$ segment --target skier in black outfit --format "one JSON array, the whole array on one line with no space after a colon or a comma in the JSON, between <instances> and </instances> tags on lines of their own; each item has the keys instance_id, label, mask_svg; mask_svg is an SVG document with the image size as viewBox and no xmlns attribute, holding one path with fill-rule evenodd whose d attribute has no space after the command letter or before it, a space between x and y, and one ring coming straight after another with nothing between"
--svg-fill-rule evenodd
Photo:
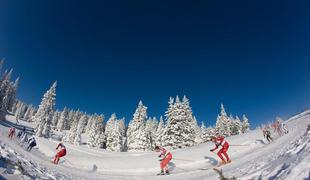
<instances>
[{"instance_id":1,"label":"skier in black outfit","mask_svg":"<svg viewBox=\"0 0 310 180\"><path fill-rule=\"evenodd\" d=\"M269 143L273 141L272 137L271 136L271 132L267 129L265 129L264 132L264 136L268 141Z\"/></svg>"},{"instance_id":2,"label":"skier in black outfit","mask_svg":"<svg viewBox=\"0 0 310 180\"><path fill-rule=\"evenodd\" d=\"M34 146L36 146L36 141L34 137L30 138L28 142L29 144L28 148L27 146L27 151L31 151Z\"/></svg>"},{"instance_id":3,"label":"skier in black outfit","mask_svg":"<svg viewBox=\"0 0 310 180\"><path fill-rule=\"evenodd\" d=\"M17 139L18 137L20 139L23 133L22 131L19 131L17 135Z\"/></svg>"}]
</instances>

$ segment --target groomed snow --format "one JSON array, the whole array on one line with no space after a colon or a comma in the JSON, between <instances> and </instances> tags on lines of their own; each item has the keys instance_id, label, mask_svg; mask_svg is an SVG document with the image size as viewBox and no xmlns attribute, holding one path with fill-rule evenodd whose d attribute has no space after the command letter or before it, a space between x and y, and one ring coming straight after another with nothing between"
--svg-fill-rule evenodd
<instances>
[{"instance_id":1,"label":"groomed snow","mask_svg":"<svg viewBox=\"0 0 310 180\"><path fill-rule=\"evenodd\" d=\"M173 159L170 165L171 175L167 176L155 176L159 171L159 161L155 152L136 153L130 152L113 152L80 146L66 144L67 150L67 156L57 165L52 164L51 161L56 152L55 148L58 141L50 140L42 138L37 138L37 142L38 146L30 152L25 151L25 147L19 146L16 139L12 140L7 139L8 126L9 122L15 123L15 117L11 116L7 116L7 121L0 121L0 141L1 149L0 154L3 158L18 159L31 168L25 169L32 178L37 176L41 179L149 179L189 179L193 180L197 179L218 179L218 174L212 169L218 160L217 155L208 151L215 146L211 143L207 143L197 146L189 148L175 150L171 151L173 155ZM248 133L227 138L227 140L231 145L228 152L232 159L232 163L222 167L225 177L235 177L238 179L310 179L310 134L306 132L307 124L310 124L310 109L288 120L286 125L289 129L289 133L277 138L270 145L264 139L261 130L253 130ZM12 171L5 172L4 163L0 162L0 173L7 179L19 177L28 178ZM20 122L21 124L31 127L34 125L26 122Z\"/></svg>"}]
</instances>

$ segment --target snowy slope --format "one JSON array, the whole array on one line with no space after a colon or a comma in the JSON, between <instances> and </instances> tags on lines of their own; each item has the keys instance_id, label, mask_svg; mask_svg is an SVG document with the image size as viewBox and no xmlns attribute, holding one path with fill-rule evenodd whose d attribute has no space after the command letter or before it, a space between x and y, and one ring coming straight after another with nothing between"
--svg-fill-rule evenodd
<instances>
[{"instance_id":1,"label":"snowy slope","mask_svg":"<svg viewBox=\"0 0 310 180\"><path fill-rule=\"evenodd\" d=\"M218 174L212 169L213 165L217 163L217 156L209 151L214 145L210 143L202 144L198 146L184 149L173 150L173 159L170 165L172 174L168 176L158 176L154 175L159 171L159 164L156 153L150 152L143 153L115 152L109 152L104 150L92 149L85 146L77 146L66 144L68 153L65 159L58 165L53 165L50 161L56 152L55 147L58 142L41 138L38 139L38 149L34 149L31 153L26 152L23 147L19 146L15 140L8 140L6 136L8 129L6 125L10 122L14 122L14 117L9 116L7 121L0 121L0 134L1 156L10 159L18 159L31 167L25 170L32 177L40 177L40 179L129 179L218 179ZM290 118L287 123L290 133L280 137L270 144L265 141L260 130L255 130L243 135L234 136L227 139L231 145L229 152L233 162L221 168L225 176L240 179L310 179L310 134L305 133L307 124L310 124L310 110ZM21 177L17 170L12 170L9 172L2 172L4 164L10 164L5 161L0 163L0 173L4 174L4 177L9 177L11 172L12 177ZM21 122L30 127L33 125L25 122ZM40 169L37 171L32 169ZM17 175L13 173L17 171Z\"/></svg>"}]
</instances>

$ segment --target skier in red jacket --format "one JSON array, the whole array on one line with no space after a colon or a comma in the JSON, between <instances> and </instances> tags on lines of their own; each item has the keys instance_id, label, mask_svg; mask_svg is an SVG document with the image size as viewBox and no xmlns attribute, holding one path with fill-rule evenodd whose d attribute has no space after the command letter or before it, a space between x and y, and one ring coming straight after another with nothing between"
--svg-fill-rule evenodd
<instances>
[{"instance_id":1,"label":"skier in red jacket","mask_svg":"<svg viewBox=\"0 0 310 180\"><path fill-rule=\"evenodd\" d=\"M62 144L64 143L59 143L57 147L56 148L57 151L60 147L60 150L56 155L53 162L54 164L58 164L59 161L61 157L65 156L66 154L66 147Z\"/></svg>"},{"instance_id":2,"label":"skier in red jacket","mask_svg":"<svg viewBox=\"0 0 310 180\"><path fill-rule=\"evenodd\" d=\"M8 137L12 139L13 137L14 135L15 137L15 128L13 127L12 126L9 130Z\"/></svg>"},{"instance_id":3,"label":"skier in red jacket","mask_svg":"<svg viewBox=\"0 0 310 180\"><path fill-rule=\"evenodd\" d=\"M232 162L231 161L227 153L228 149L229 149L229 145L227 141L223 138L225 137L211 137L211 140L215 143L216 147L215 148L210 150L212 152L216 150L219 146L223 146L222 147L218 152L217 155L219 156L222 161L219 163L219 167L220 166L224 164ZM226 160L224 159L223 155L225 156Z\"/></svg>"},{"instance_id":4,"label":"skier in red jacket","mask_svg":"<svg viewBox=\"0 0 310 180\"><path fill-rule=\"evenodd\" d=\"M169 174L168 165L169 163L172 159L172 154L169 152L164 148L163 147L161 148L158 146L156 146L155 149L156 152L160 152L160 155L157 157L161 158L160 161L161 161L160 165L161 171L158 175L163 175L166 174L164 173Z\"/></svg>"}]
</instances>

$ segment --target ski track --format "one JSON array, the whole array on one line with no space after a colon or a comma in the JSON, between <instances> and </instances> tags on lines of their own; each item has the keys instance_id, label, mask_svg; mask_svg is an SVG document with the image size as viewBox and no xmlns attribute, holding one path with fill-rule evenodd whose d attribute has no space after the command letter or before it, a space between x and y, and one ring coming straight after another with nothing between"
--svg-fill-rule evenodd
<instances>
[{"instance_id":1,"label":"ski track","mask_svg":"<svg viewBox=\"0 0 310 180\"><path fill-rule=\"evenodd\" d=\"M42 153L48 146L41 149L33 149L30 153L24 150L25 148L18 145L16 140L9 140L7 137L8 126L14 123L5 122L7 123L0 123L0 144L2 149L1 156L9 155L30 166L38 175L41 179L110 179L176 179L181 180L189 179L193 180L204 179L218 179L218 174L212 169L217 161L216 155L209 152L209 150L214 144L208 143L190 148L172 151L174 158L170 164L171 174L163 176L155 176L159 170L154 153L115 153L71 145L67 145L69 154L59 165L55 165L50 162L53 155L54 151L50 149L46 152ZM238 147L231 146L228 152L233 160L230 164L220 167L223 170L225 177L235 177L239 179L251 179L255 180L264 179L268 180L279 179L310 179L310 134L305 133L306 126L310 121L310 111L308 110L289 119L287 123L290 132L280 137L275 138L275 141L269 144L264 140L260 131L256 130L250 132L244 135L226 138L231 144L248 145L250 146ZM92 168L92 162L82 166L79 164L85 157L97 163L100 158L107 163L99 164L94 164L97 168ZM48 144L56 145L56 141L42 140L42 146ZM18 178L19 176L15 174L6 175L5 178ZM78 160L74 155L88 155ZM116 162L109 164L109 161L116 161L129 160L130 162ZM151 165L145 166L149 164L144 160L149 160ZM133 167L126 169L128 165ZM32 128L27 128L30 132ZM142 167L138 165L140 162Z\"/></svg>"}]
</instances>

